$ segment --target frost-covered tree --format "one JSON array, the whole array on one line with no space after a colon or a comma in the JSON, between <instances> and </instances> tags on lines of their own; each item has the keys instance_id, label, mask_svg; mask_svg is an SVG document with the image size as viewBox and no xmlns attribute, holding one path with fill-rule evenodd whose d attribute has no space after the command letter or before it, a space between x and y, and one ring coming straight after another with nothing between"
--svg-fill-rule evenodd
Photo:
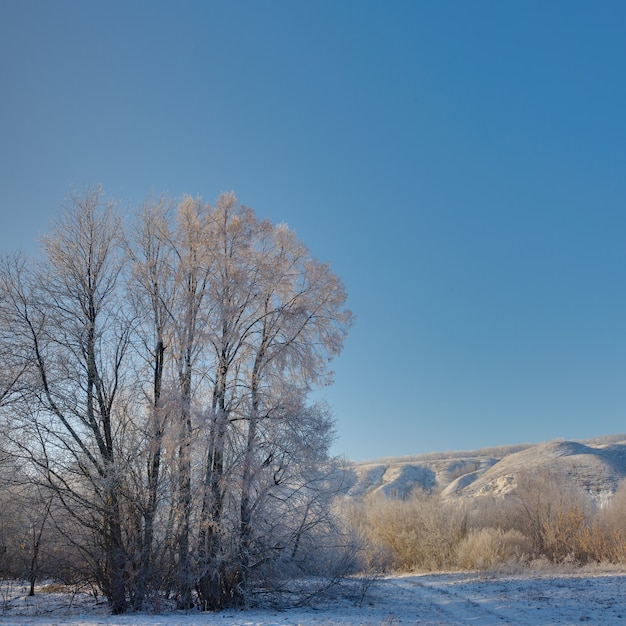
<instances>
[{"instance_id":1,"label":"frost-covered tree","mask_svg":"<svg viewBox=\"0 0 626 626\"><path fill-rule=\"evenodd\" d=\"M169 545L164 541L157 541L162 503L167 494L168 477L167 436L173 410L165 368L166 348L171 327L174 295L172 252L169 233L172 204L168 199L162 197L159 201L145 203L127 237L126 250L131 263L126 294L135 313L134 344L136 359L136 378L138 382L138 395L143 405L138 412L144 414L140 435L142 443L138 447L140 463L137 472L137 497L138 513L135 532L139 563L133 586L133 606L140 609L150 588L157 589L161 586L159 581L167 576L162 559Z\"/></svg>"},{"instance_id":2,"label":"frost-covered tree","mask_svg":"<svg viewBox=\"0 0 626 626\"><path fill-rule=\"evenodd\" d=\"M339 352L351 321L342 285L326 266L315 261L287 227L259 220L251 210L238 206L233 194L222 194L213 207L191 198L182 199L170 220L160 212L159 228L152 229L148 250L161 250L162 268L156 273L157 262L143 251L142 277L150 267L154 278L140 281L145 297L163 307L161 338L152 342L162 346L163 369L170 378L177 418L172 415L168 425L177 444L176 487L171 500L176 521L179 604L188 607L194 587L204 608L215 609L244 599L251 568L289 550L286 536L261 547L260 519L266 522L281 501L296 505L298 498L283 498L291 488L304 495L314 482L314 468L326 459L333 421L320 418L320 408L306 406L307 395L314 386L329 383L328 361Z\"/></svg>"},{"instance_id":3,"label":"frost-covered tree","mask_svg":"<svg viewBox=\"0 0 626 626\"><path fill-rule=\"evenodd\" d=\"M0 338L16 357L5 395L15 404L4 416L4 427L11 427L13 448L36 469L39 483L48 485L73 523L65 523L77 547L87 557L115 612L141 607L151 593L174 592L181 608L198 605L212 610L246 601L255 581L302 568L331 526L328 497L331 471L328 455L333 423L325 407L309 403L309 392L332 381L328 363L340 352L352 320L343 286L327 265L317 261L285 225L273 225L238 204L233 194L221 194L213 207L198 198L162 199L146 203L127 227L97 189L75 197L43 242L43 263L17 258L5 260L0 293Z\"/></svg>"},{"instance_id":4,"label":"frost-covered tree","mask_svg":"<svg viewBox=\"0 0 626 626\"><path fill-rule=\"evenodd\" d=\"M314 442L322 458L327 453L331 423L318 420L319 410L305 404L310 389L330 381L327 363L339 352L351 321L342 285L326 266L316 261L286 226L258 220L252 211L237 205L233 194L223 194L212 211L214 253L209 316L208 380L211 384L211 403L204 412L209 435L205 457L199 542L200 571L198 589L204 607L219 607L245 592L252 566L267 562L271 554L283 556L289 549L286 536L262 546L257 530L265 517L263 512L270 502L277 504L286 490L304 492L302 480L291 482L290 464L313 472L316 463L308 420L317 420L319 438Z\"/></svg>"},{"instance_id":5,"label":"frost-covered tree","mask_svg":"<svg viewBox=\"0 0 626 626\"><path fill-rule=\"evenodd\" d=\"M111 601L114 613L126 610L126 553L124 545L122 487L124 476L124 461L119 444L122 425L118 419L118 399L122 390L124 361L129 343L131 327L118 300L122 261L120 250L120 223L112 206L103 206L100 189L95 189L74 198L43 241L43 260L39 263L17 262L6 264L3 283L4 319L21 354L26 354L34 374L32 386L21 393L21 405L12 409L11 437L20 454L30 460L42 483L53 489L71 515L81 518L98 530L103 552L97 557L99 580Z\"/></svg>"}]
</instances>

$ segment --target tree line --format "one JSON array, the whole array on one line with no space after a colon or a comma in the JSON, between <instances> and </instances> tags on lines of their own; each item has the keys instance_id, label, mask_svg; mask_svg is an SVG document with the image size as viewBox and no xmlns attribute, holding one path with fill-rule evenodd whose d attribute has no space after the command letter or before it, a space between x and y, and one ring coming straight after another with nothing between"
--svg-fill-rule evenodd
<instances>
[{"instance_id":1,"label":"tree line","mask_svg":"<svg viewBox=\"0 0 626 626\"><path fill-rule=\"evenodd\" d=\"M305 569L314 552L319 561L338 549L330 503L335 475L329 453L334 423L326 406L310 401L310 391L331 383L330 361L340 353L352 320L341 281L326 264L319 262L287 226L262 220L230 194L221 194L213 206L193 197L148 201L129 218L97 188L72 197L42 241L40 257L6 254L0 266L0 343L5 362L0 373L1 462L11 475L10 491L27 493L37 515L31 542L38 547L44 528L50 528L108 598L114 613L143 608L157 593L176 598L178 607L214 610L247 602L251 588Z\"/></svg>"}]
</instances>

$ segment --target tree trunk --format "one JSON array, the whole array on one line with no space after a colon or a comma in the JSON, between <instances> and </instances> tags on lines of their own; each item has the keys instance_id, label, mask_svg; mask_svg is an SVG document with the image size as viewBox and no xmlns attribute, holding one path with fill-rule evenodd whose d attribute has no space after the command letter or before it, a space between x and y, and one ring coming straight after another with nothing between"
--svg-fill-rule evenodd
<instances>
[{"instance_id":1,"label":"tree trunk","mask_svg":"<svg viewBox=\"0 0 626 626\"><path fill-rule=\"evenodd\" d=\"M144 516L144 528L141 543L140 570L138 574L133 603L135 610L140 610L144 602L150 577L153 557L154 525L157 510L163 438L163 420L160 414L160 403L163 373L164 355L165 350L163 341L159 339L155 350L152 418L154 431L152 435L151 447L148 465L148 492Z\"/></svg>"},{"instance_id":2,"label":"tree trunk","mask_svg":"<svg viewBox=\"0 0 626 626\"><path fill-rule=\"evenodd\" d=\"M30 585L29 596L34 596L36 591L34 591L38 570L38 559L42 535L45 527L50 510L52 501L51 497L49 496L45 509L41 524L37 530L33 529L33 553L30 566L29 579Z\"/></svg>"},{"instance_id":3,"label":"tree trunk","mask_svg":"<svg viewBox=\"0 0 626 626\"><path fill-rule=\"evenodd\" d=\"M123 543L123 537L119 503L116 493L110 493L110 508L106 514L108 519L106 525L107 530L106 553L106 560L108 564L107 575L108 594L112 612L117 615L127 612L128 607L126 593L126 580L127 574L126 570L127 558Z\"/></svg>"},{"instance_id":4,"label":"tree trunk","mask_svg":"<svg viewBox=\"0 0 626 626\"><path fill-rule=\"evenodd\" d=\"M178 474L178 495L177 508L179 517L177 542L178 546L178 567L179 591L178 608L187 610L193 607L192 585L192 574L190 548L191 487L191 463L190 452L192 432L191 415L191 363L188 355L184 370L180 375L181 399L181 407L179 427Z\"/></svg>"},{"instance_id":5,"label":"tree trunk","mask_svg":"<svg viewBox=\"0 0 626 626\"><path fill-rule=\"evenodd\" d=\"M225 400L226 394L226 380L228 369L226 353L222 352L218 373L218 378L213 397L213 409L215 417L211 426L211 441L206 458L203 500L201 512L201 523L198 544L200 570L198 580L197 589L203 610L219 610L226 607L241 603L240 585L241 581L241 573L237 564L225 565L222 553L223 548L221 534L223 499L224 452L228 423L228 413Z\"/></svg>"}]
</instances>

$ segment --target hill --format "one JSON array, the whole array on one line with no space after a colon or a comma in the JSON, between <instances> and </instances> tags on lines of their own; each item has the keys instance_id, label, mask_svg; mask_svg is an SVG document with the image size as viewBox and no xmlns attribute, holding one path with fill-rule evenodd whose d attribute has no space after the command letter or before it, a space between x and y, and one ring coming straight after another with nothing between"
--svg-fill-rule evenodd
<instances>
[{"instance_id":1,"label":"hill","mask_svg":"<svg viewBox=\"0 0 626 626\"><path fill-rule=\"evenodd\" d=\"M588 492L599 505L612 497L618 485L626 476L626 434L620 434L583 441L553 441L537 444L526 444L468 451L432 453L410 457L387 458L374 461L349 464L345 471L344 490L347 495L359 498L371 493L381 492L390 497L404 497L416 488L440 492L446 498L470 498L484 496L501 496L514 492L519 475L529 473L562 474Z\"/></svg>"}]
</instances>

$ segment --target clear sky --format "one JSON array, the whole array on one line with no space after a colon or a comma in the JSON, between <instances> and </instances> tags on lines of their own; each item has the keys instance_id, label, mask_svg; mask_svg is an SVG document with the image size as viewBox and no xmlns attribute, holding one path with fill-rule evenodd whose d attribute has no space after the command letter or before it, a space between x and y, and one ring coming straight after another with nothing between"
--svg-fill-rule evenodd
<instances>
[{"instance_id":1,"label":"clear sky","mask_svg":"<svg viewBox=\"0 0 626 626\"><path fill-rule=\"evenodd\" d=\"M124 205L136 205L155 193L200 195L211 203L221 191L234 190L240 202L275 222L285 221L344 280L357 321L335 366L336 384L322 394L334 408L338 437L333 451L354 460L564 438L583 438L626 431L626 5L623 1L527 0L522 2L383 0L158 1L0 0L0 250L31 250L68 193L98 183Z\"/></svg>"}]
</instances>

